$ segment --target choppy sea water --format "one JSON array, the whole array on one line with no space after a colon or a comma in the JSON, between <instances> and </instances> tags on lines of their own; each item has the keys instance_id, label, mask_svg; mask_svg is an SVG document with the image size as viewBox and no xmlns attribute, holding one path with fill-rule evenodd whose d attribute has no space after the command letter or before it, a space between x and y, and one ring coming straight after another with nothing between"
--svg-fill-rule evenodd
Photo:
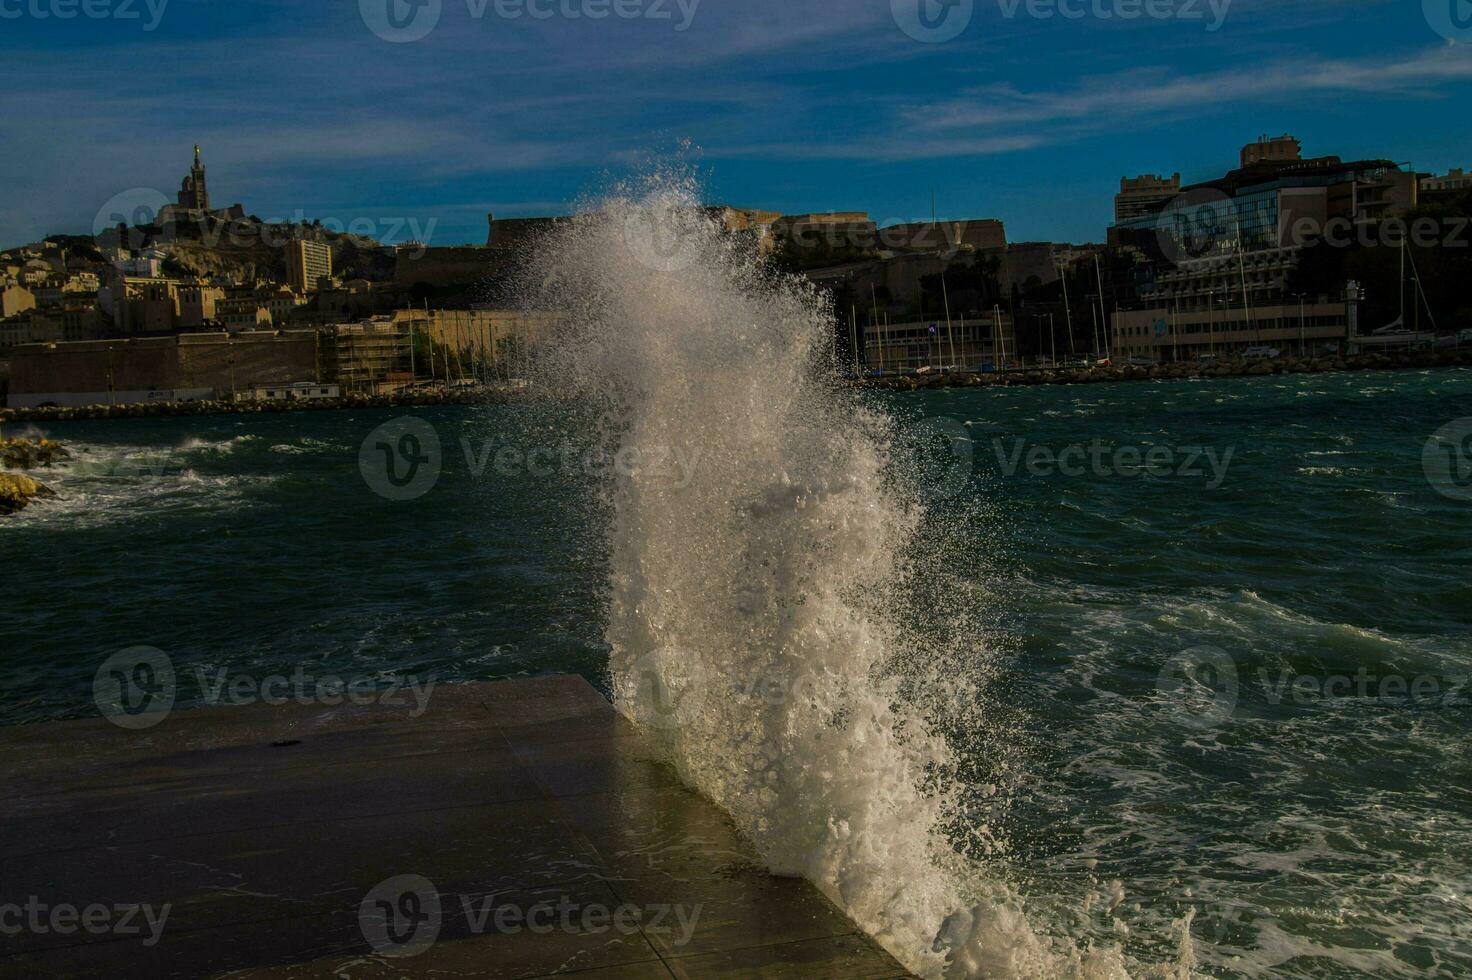
<instances>
[{"instance_id":1,"label":"choppy sea water","mask_svg":"<svg viewBox=\"0 0 1472 980\"><path fill-rule=\"evenodd\" d=\"M964 819L987 822L998 847L978 860L1025 899L1032 930L1075 947L1121 949L1132 971L1227 976L1454 976L1472 974L1472 737L1472 504L1455 467L1441 480L1426 442L1454 420L1472 417L1472 373L1443 371L935 392L871 400L911 430L952 434L949 479L933 481L927 532L959 555L926 589L927 620L981 602L993 660L987 708L1006 723L971 735L971 755L1005 761L974 775L991 785ZM383 431L394 448L405 430L394 411L84 422L37 427L77 454L70 468L37 474L62 495L0 522L6 601L0 615L0 724L94 715L93 677L104 658L127 647L156 646L179 668L181 705L203 701L193 670L258 677L306 669L311 676L477 680L573 670L608 685L607 558L585 490L602 472L580 432L530 427L515 407L418 410L440 447L404 487L383 483L370 464Z\"/></svg>"}]
</instances>

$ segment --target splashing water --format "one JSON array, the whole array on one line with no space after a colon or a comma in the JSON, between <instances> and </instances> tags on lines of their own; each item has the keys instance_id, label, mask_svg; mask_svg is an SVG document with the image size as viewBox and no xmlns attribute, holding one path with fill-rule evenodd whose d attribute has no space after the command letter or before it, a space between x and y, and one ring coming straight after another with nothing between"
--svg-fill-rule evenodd
<instances>
[{"instance_id":1,"label":"splashing water","mask_svg":"<svg viewBox=\"0 0 1472 980\"><path fill-rule=\"evenodd\" d=\"M611 571L607 607L611 681L618 709L661 741L684 780L727 810L776 874L807 877L910 969L924 976L1126 976L1119 954L1061 943L1032 929L1016 891L987 867L1004 846L985 818L988 791L960 774L977 772L976 752L960 749L952 732L985 733L989 645L968 612L985 598L963 596L944 608L912 603L944 556L922 540L928 512L899 424L833 380L831 312L810 285L772 272L750 241L724 233L698 203L697 184L689 175L660 174L582 214L539 245L531 267L552 273L527 285L528 303L564 312L566 326L545 351L541 368L560 390L597 405L610 440L628 463L605 490ZM1005 778L1002 760L981 760L993 778Z\"/></svg>"}]
</instances>

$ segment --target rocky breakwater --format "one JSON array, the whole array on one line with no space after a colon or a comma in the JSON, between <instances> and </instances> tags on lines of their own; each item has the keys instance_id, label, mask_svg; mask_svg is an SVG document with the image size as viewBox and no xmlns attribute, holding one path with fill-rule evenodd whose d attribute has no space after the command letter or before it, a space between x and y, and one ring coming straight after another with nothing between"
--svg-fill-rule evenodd
<instances>
[{"instance_id":1,"label":"rocky breakwater","mask_svg":"<svg viewBox=\"0 0 1472 980\"><path fill-rule=\"evenodd\" d=\"M1202 362L1182 362L1147 365L1124 365L1065 368L1012 369L996 373L961 373L884 377L864 380L866 385L893 390L916 390L932 388L1061 384L1090 384L1129 381L1172 380L1199 378L1245 377L1326 372L1472 366L1472 349L1381 353L1324 358L1285 358Z\"/></svg>"},{"instance_id":2,"label":"rocky breakwater","mask_svg":"<svg viewBox=\"0 0 1472 980\"><path fill-rule=\"evenodd\" d=\"M8 438L0 440L0 490L0 517L12 514L25 507L34 500L55 497L54 491L24 472L9 471L50 467L69 458L69 454L63 446L53 441L44 439L35 440Z\"/></svg>"},{"instance_id":3,"label":"rocky breakwater","mask_svg":"<svg viewBox=\"0 0 1472 980\"><path fill-rule=\"evenodd\" d=\"M0 409L0 421L51 421L230 414L254 414L290 411L315 411L360 408L478 404L509 400L516 396L515 391L476 389L419 389L382 395L352 393L336 398L232 401L228 400L203 400L184 402L156 402L78 406L49 406L21 409Z\"/></svg>"}]
</instances>

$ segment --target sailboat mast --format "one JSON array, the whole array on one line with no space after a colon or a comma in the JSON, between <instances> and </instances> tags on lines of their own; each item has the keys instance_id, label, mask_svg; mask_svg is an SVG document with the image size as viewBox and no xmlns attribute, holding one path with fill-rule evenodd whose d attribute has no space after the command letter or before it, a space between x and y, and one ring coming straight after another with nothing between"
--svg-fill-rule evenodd
<instances>
[{"instance_id":1,"label":"sailboat mast","mask_svg":"<svg viewBox=\"0 0 1472 980\"><path fill-rule=\"evenodd\" d=\"M1105 301L1099 252L1094 254L1094 262L1096 270L1096 280L1099 291L1099 310L1106 337L1109 335L1110 327L1107 311L1105 307ZM1102 354L1106 352L1101 346L1095 353ZM1096 337L1096 348L1099 341Z\"/></svg>"},{"instance_id":2,"label":"sailboat mast","mask_svg":"<svg viewBox=\"0 0 1472 980\"><path fill-rule=\"evenodd\" d=\"M1406 269L1406 239L1402 235L1400 254L1400 269L1398 287L1399 313L1399 323L1402 328L1406 327L1405 318L1405 291Z\"/></svg>"},{"instance_id":3,"label":"sailboat mast","mask_svg":"<svg viewBox=\"0 0 1472 980\"><path fill-rule=\"evenodd\" d=\"M1260 341L1253 319L1245 275L1245 260L1240 225L1240 217L1236 212L1234 207L1234 221L1236 233L1236 246L1239 262L1239 273L1244 304L1244 313L1248 326L1253 332L1255 341Z\"/></svg>"},{"instance_id":4,"label":"sailboat mast","mask_svg":"<svg viewBox=\"0 0 1472 980\"><path fill-rule=\"evenodd\" d=\"M877 297L874 285L871 281L871 325L875 328L878 350L879 369L883 371L884 367L885 355L883 334L879 327L878 320Z\"/></svg>"},{"instance_id":5,"label":"sailboat mast","mask_svg":"<svg viewBox=\"0 0 1472 980\"><path fill-rule=\"evenodd\" d=\"M1002 342L1003 335L1000 323L1000 304L994 304L993 328L994 340L993 361L994 367L999 374L1002 370L1005 359L1005 353Z\"/></svg>"},{"instance_id":6,"label":"sailboat mast","mask_svg":"<svg viewBox=\"0 0 1472 980\"><path fill-rule=\"evenodd\" d=\"M1063 294L1065 305L1065 311L1068 336L1068 344L1070 355L1075 353L1073 337L1073 329L1071 317L1071 306L1069 298L1067 279L1067 264L1060 266L1060 272L1063 288Z\"/></svg>"},{"instance_id":7,"label":"sailboat mast","mask_svg":"<svg viewBox=\"0 0 1472 980\"><path fill-rule=\"evenodd\" d=\"M943 270L941 276L941 280L943 292L943 299L947 324L948 341L950 354L950 367L955 367L956 362L955 357L955 352L954 337L948 299L948 292L945 280L945 271Z\"/></svg>"}]
</instances>

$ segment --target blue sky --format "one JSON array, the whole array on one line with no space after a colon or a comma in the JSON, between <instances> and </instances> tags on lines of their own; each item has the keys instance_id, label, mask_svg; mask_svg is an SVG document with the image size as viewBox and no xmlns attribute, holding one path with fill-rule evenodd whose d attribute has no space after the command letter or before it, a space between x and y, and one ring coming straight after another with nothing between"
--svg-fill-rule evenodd
<instances>
[{"instance_id":1,"label":"blue sky","mask_svg":"<svg viewBox=\"0 0 1472 980\"><path fill-rule=\"evenodd\" d=\"M1100 240L1121 174L1181 171L1187 180L1210 178L1235 165L1239 145L1263 133L1293 132L1311 154L1394 158L1428 171L1472 166L1472 33L1444 17L1450 9L1472 16L1470 0L1233 0L1219 19L1206 0L1150 0L1160 17L1121 18L1138 0L1063 0L1078 17L1067 17L1038 0L776 0L421 0L395 8L410 32L434 23L424 38L400 43L385 41L387 0L235 0L0 0L0 245L14 245L51 232L89 233L104 201L139 187L174 196L195 142L203 144L215 205L239 202L264 219L314 218L442 244L484 241L486 211L508 216L567 212L631 171L682 153L704 173L710 200L782 211L863 209L883 223L928 217L934 192L942 218L1001 217L1012 240ZM916 2L951 40L917 40Z\"/></svg>"}]
</instances>

